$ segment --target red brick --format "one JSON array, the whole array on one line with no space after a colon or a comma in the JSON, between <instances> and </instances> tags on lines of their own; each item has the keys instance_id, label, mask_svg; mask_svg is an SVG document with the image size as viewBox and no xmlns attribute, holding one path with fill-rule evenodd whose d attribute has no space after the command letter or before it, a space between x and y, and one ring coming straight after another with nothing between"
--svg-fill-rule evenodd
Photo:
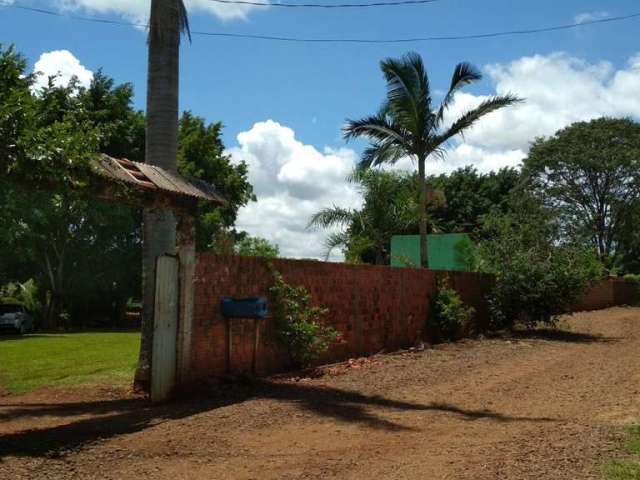
<instances>
[{"instance_id":1,"label":"red brick","mask_svg":"<svg viewBox=\"0 0 640 480\"><path fill-rule=\"evenodd\" d=\"M330 309L325 322L342 332L346 344L333 346L321 361L326 362L340 361L353 356L364 355L411 346L426 333L430 298L435 294L436 274L432 271L369 266L356 266L309 261L273 260L273 264L287 282L307 288L311 294L313 303ZM273 280L264 259L243 257L222 257L208 254L199 254L196 267L195 298L196 303L192 355L193 379L223 374L227 367L225 363L227 343L225 321L220 312L220 302L224 296L242 297L267 296ZM492 283L491 277L467 273L453 273L454 283L464 301L474 307L477 312L475 321L480 325L486 324L488 311L484 298ZM248 371L253 360L254 321L233 321L232 371ZM261 323L261 340L258 351L257 370L259 374L268 374L285 370L288 366L287 357L269 341L269 334L273 329L272 318Z\"/></svg>"}]
</instances>

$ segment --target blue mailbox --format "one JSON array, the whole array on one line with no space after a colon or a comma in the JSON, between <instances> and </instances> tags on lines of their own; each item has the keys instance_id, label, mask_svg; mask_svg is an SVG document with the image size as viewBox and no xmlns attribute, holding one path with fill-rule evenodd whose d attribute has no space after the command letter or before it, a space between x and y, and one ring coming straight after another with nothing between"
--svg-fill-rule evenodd
<instances>
[{"instance_id":1,"label":"blue mailbox","mask_svg":"<svg viewBox=\"0 0 640 480\"><path fill-rule=\"evenodd\" d=\"M248 319L263 319L268 315L267 304L267 299L263 298L257 298L237 299L226 297L221 301L221 308L223 316L229 319L235 318Z\"/></svg>"}]
</instances>

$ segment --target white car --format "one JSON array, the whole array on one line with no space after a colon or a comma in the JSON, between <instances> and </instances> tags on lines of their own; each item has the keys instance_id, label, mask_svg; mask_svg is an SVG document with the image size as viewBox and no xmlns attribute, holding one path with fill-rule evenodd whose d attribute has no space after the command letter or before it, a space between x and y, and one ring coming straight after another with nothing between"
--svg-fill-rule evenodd
<instances>
[{"instance_id":1,"label":"white car","mask_svg":"<svg viewBox=\"0 0 640 480\"><path fill-rule=\"evenodd\" d=\"M17 333L21 335L33 331L34 325L33 318L27 313L22 305L16 304L0 304L0 331L8 331Z\"/></svg>"}]
</instances>

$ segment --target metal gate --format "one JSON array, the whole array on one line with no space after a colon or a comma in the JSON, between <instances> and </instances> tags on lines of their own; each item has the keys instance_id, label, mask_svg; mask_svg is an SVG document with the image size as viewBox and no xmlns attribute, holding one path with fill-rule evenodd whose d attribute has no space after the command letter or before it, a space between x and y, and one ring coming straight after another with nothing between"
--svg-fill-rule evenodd
<instances>
[{"instance_id":1,"label":"metal gate","mask_svg":"<svg viewBox=\"0 0 640 480\"><path fill-rule=\"evenodd\" d=\"M179 271L180 265L178 257L165 255L157 258L156 271L154 317L154 328L152 358L151 385L151 401L156 402L166 400L171 394L176 384L177 348L177 342L179 311Z\"/></svg>"}]
</instances>

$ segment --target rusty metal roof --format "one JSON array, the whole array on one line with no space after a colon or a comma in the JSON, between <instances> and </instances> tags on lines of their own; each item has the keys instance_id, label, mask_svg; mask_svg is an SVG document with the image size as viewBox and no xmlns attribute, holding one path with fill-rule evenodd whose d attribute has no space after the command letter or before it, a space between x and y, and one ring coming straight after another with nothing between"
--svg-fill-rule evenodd
<instances>
[{"instance_id":1,"label":"rusty metal roof","mask_svg":"<svg viewBox=\"0 0 640 480\"><path fill-rule=\"evenodd\" d=\"M188 178L181 175L156 166L138 162L134 162L127 159L116 159L103 154L95 161L96 173L112 181L124 183L141 191L155 192L159 195L165 195L183 197L189 197L214 203L223 204L227 202L217 193L215 186L202 180L194 178Z\"/></svg>"}]
</instances>

